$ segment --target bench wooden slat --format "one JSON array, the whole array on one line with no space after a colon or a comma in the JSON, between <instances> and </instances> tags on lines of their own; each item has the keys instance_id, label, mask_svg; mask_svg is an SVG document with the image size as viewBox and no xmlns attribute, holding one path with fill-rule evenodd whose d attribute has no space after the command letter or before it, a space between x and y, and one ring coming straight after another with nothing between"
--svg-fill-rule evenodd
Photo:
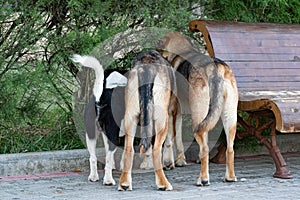
<instances>
[{"instance_id":1,"label":"bench wooden slat","mask_svg":"<svg viewBox=\"0 0 300 200\"><path fill-rule=\"evenodd\" d=\"M289 103L288 101L288 105L286 102L281 102L281 100L274 100L274 101L278 107L279 107L281 116L285 116L282 119L283 122L282 123L284 127L282 127L283 132L294 132L300 130L300 123L299 125L300 118L299 101L300 99L298 99L298 102L290 102L292 101L291 99ZM294 99L292 100L294 101L296 100Z\"/></svg>"},{"instance_id":2,"label":"bench wooden slat","mask_svg":"<svg viewBox=\"0 0 300 200\"><path fill-rule=\"evenodd\" d=\"M292 84L298 85L298 88L300 88L300 76L288 77L289 78L284 77L280 76L282 77L263 76L259 77L259 79L256 77L248 76L244 76L238 75L240 76L236 76L236 79L238 79L238 81L242 83L251 82L288 82Z\"/></svg>"},{"instance_id":3,"label":"bench wooden slat","mask_svg":"<svg viewBox=\"0 0 300 200\"><path fill-rule=\"evenodd\" d=\"M282 38L288 39L291 38L295 38L295 40L296 40L300 39L300 35L297 33L270 33L260 32L262 33L252 31L246 32L237 32L219 31L215 31L210 29L210 33L211 37L215 38L216 40L221 39L227 39L231 40L240 39L257 41L252 44L252 45L256 44L260 44L259 41L264 40L268 41L269 40L279 40Z\"/></svg>"},{"instance_id":4,"label":"bench wooden slat","mask_svg":"<svg viewBox=\"0 0 300 200\"><path fill-rule=\"evenodd\" d=\"M289 91L285 90L281 91L274 91L264 90L260 89L262 90L241 90L243 91L239 92L240 98L242 101L250 101L262 99L271 99L275 101L275 100L279 102L281 99L281 102L294 103L298 103L300 99L300 91Z\"/></svg>"},{"instance_id":5,"label":"bench wooden slat","mask_svg":"<svg viewBox=\"0 0 300 200\"><path fill-rule=\"evenodd\" d=\"M248 32L253 31L265 33L272 32L276 32L283 33L281 32L294 33L299 33L300 29L299 25L297 24L284 24L264 23L258 23L240 22L220 21L216 21L210 20L212 21L203 21L208 28L209 26L210 31L217 30L222 30L228 32ZM194 20L190 22L190 28L196 29L200 29L202 24L198 24L200 23L198 22L202 20Z\"/></svg>"},{"instance_id":6,"label":"bench wooden slat","mask_svg":"<svg viewBox=\"0 0 300 200\"><path fill-rule=\"evenodd\" d=\"M295 71L300 70L300 62L288 62L288 65L287 63L282 61L274 62L269 62L271 61L265 62L260 61L262 62L255 61L249 62L250 61L240 62L237 61L233 62L227 61L228 64L230 64L231 68L249 68L251 67L253 69L288 69L293 70Z\"/></svg>"},{"instance_id":7,"label":"bench wooden slat","mask_svg":"<svg viewBox=\"0 0 300 200\"><path fill-rule=\"evenodd\" d=\"M264 109L269 109L273 111L276 119L276 130L283 132L300 132L300 34L300 25L257 23L206 21L195 20L190 22L190 29L193 31L197 30L202 32L207 46L208 53L213 57L217 57L225 61L232 69L236 77L239 91L239 110L252 111Z\"/></svg>"},{"instance_id":8,"label":"bench wooden slat","mask_svg":"<svg viewBox=\"0 0 300 200\"><path fill-rule=\"evenodd\" d=\"M288 91L292 90L296 91L300 91L298 86L295 85L291 86L289 82L279 83L265 82L258 83L254 82L243 82L241 83L240 84L239 79L237 79L238 85L238 89L241 90L258 90L258 91L264 88L264 90L277 91Z\"/></svg>"},{"instance_id":9,"label":"bench wooden slat","mask_svg":"<svg viewBox=\"0 0 300 200\"><path fill-rule=\"evenodd\" d=\"M236 38L233 40L225 40L221 38L216 38L215 42L213 43L217 45L215 46L226 46L224 47L230 46L234 46L242 44L245 45L249 46L266 47L300 47L300 40L293 40L289 38L282 38L281 40L271 39L257 40L257 37L255 41L246 40L246 42L244 38Z\"/></svg>"},{"instance_id":10,"label":"bench wooden slat","mask_svg":"<svg viewBox=\"0 0 300 200\"><path fill-rule=\"evenodd\" d=\"M284 77L284 76L287 78L291 76L300 76L300 70L298 69L294 70L294 69L289 70L285 70L277 68L273 69L269 68L265 69L257 68L259 69L247 68L233 68L233 72L239 75L240 76L252 76L256 77L265 76L272 76L273 73L274 75L273 77L279 76ZM272 70L272 73L270 73L270 70Z\"/></svg>"},{"instance_id":11,"label":"bench wooden slat","mask_svg":"<svg viewBox=\"0 0 300 200\"><path fill-rule=\"evenodd\" d=\"M232 47L231 49L230 48L230 46L215 46L214 49L215 52L223 53L242 54L254 54L261 53L266 56L268 56L268 54L283 54L285 55L290 54L294 54L294 55L299 57L300 59L300 46L298 47L291 48L287 47L273 48L275 47L259 47L253 48L250 46L247 48L243 47L239 48L238 47L236 48ZM229 49L232 51L229 52ZM299 39L300 41L300 36Z\"/></svg>"},{"instance_id":12,"label":"bench wooden slat","mask_svg":"<svg viewBox=\"0 0 300 200\"><path fill-rule=\"evenodd\" d=\"M299 62L299 60L300 56L296 56L295 54L268 54L268 56L261 54L263 53L249 54L242 54L224 53L218 53L218 55L217 57L225 61L237 61L253 62L257 61L266 62L271 60L273 61L282 62L286 61L291 62Z\"/></svg>"}]
</instances>

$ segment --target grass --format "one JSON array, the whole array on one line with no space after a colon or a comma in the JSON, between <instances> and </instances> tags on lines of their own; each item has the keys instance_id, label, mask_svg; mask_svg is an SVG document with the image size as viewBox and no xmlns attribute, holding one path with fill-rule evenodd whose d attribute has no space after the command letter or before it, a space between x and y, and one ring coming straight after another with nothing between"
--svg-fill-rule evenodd
<instances>
[{"instance_id":1,"label":"grass","mask_svg":"<svg viewBox=\"0 0 300 200\"><path fill-rule=\"evenodd\" d=\"M58 123L56 127L47 128L43 127L25 126L10 128L0 126L0 154L18 153L35 152L46 151L79 149L86 148L83 142L84 138L80 137L75 128L74 124L70 123L65 123L61 121L61 123ZM252 136L246 138L242 140L235 140L235 149L242 149L251 152L255 152L260 144L257 139ZM183 115L183 140L190 142L194 140L191 127L192 123L191 120L190 115ZM123 144L124 140L119 143ZM225 136L221 134L221 138ZM138 146L139 141L136 141ZM240 130L241 126L237 128Z\"/></svg>"},{"instance_id":2,"label":"grass","mask_svg":"<svg viewBox=\"0 0 300 200\"><path fill-rule=\"evenodd\" d=\"M6 130L0 129L0 154L17 153L35 152L44 151L63 150L67 150L85 148L85 147L77 134L75 128L71 125L50 130L41 128L27 127L23 127L15 128L10 130Z\"/></svg>"}]
</instances>

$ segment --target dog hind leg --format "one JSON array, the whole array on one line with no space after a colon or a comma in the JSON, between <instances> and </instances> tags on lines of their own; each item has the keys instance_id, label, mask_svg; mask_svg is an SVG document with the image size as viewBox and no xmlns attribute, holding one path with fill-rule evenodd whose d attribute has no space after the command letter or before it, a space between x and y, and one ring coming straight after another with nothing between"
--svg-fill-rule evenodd
<instances>
[{"instance_id":1,"label":"dog hind leg","mask_svg":"<svg viewBox=\"0 0 300 200\"><path fill-rule=\"evenodd\" d=\"M176 130L175 138L176 156L175 162L175 166L180 167L182 167L187 165L185 156L184 152L184 148L182 134L182 116L181 114L177 114L175 124L176 127L175 132Z\"/></svg>"},{"instance_id":2,"label":"dog hind leg","mask_svg":"<svg viewBox=\"0 0 300 200\"><path fill-rule=\"evenodd\" d=\"M109 149L109 142L107 137L102 131L102 135L105 148L106 155L105 162L105 166L104 170L105 172L103 180L103 185L115 185L116 183L114 179L113 178L112 174L112 170L115 169L114 154L116 150L116 148L112 149L114 150Z\"/></svg>"},{"instance_id":3,"label":"dog hind leg","mask_svg":"<svg viewBox=\"0 0 300 200\"><path fill-rule=\"evenodd\" d=\"M90 156L89 160L90 164L90 175L88 176L88 180L94 182L99 181L99 176L97 170L97 163L96 150L97 134L95 138L90 139L88 136L88 134L86 134L86 142L87 146Z\"/></svg>"},{"instance_id":4,"label":"dog hind leg","mask_svg":"<svg viewBox=\"0 0 300 200\"><path fill-rule=\"evenodd\" d=\"M166 170L171 170L175 168L174 159L173 147L174 141L174 136L173 121L173 117L171 114L169 117L169 126L167 135L164 143L163 158L163 168Z\"/></svg>"},{"instance_id":5,"label":"dog hind leg","mask_svg":"<svg viewBox=\"0 0 300 200\"><path fill-rule=\"evenodd\" d=\"M168 181L163 171L161 159L162 155L161 154L162 145L166 137L167 133L168 123L166 118L165 123L159 124L161 123L155 123L156 134L155 139L155 143L154 143L152 155L153 155L153 164L155 172L156 182L157 188L160 190L173 190L173 188L171 184Z\"/></svg>"},{"instance_id":6,"label":"dog hind leg","mask_svg":"<svg viewBox=\"0 0 300 200\"><path fill-rule=\"evenodd\" d=\"M129 75L129 78L125 93L125 105L126 109L124 117L125 140L124 151L122 157L122 172L119 180L118 189L120 191L132 190L132 179L131 174L134 155L134 151L133 144L137 125L138 121L138 117L140 113L140 109L135 102L139 102L139 97L138 88L139 84L138 80L137 71L133 69Z\"/></svg>"},{"instance_id":7,"label":"dog hind leg","mask_svg":"<svg viewBox=\"0 0 300 200\"><path fill-rule=\"evenodd\" d=\"M189 79L190 83L189 94L190 107L193 124L193 128L194 132L198 124L202 122L207 114L209 109L209 89L207 86L207 81L203 77L196 73L191 74ZM200 186L204 186L209 185L209 168L208 164L209 152L209 148L207 143L208 141L208 130L199 129L193 134L200 148L199 157L201 164L200 174L196 184Z\"/></svg>"},{"instance_id":8,"label":"dog hind leg","mask_svg":"<svg viewBox=\"0 0 300 200\"><path fill-rule=\"evenodd\" d=\"M207 132L199 131L196 133L195 134L195 138L199 145L200 149L200 154L201 168L199 177L197 181L196 185L201 186L206 186L210 184L209 181L209 155L208 138L208 134Z\"/></svg>"},{"instance_id":9,"label":"dog hind leg","mask_svg":"<svg viewBox=\"0 0 300 200\"><path fill-rule=\"evenodd\" d=\"M233 148L236 131L237 121L237 111L238 97L238 93L236 87L231 85L232 84L228 83L225 84L227 92L223 111L221 115L222 120L224 128L226 135L227 144L226 157L226 171L224 179L224 181L233 182L237 181L237 179L234 172L234 150Z\"/></svg>"},{"instance_id":10,"label":"dog hind leg","mask_svg":"<svg viewBox=\"0 0 300 200\"><path fill-rule=\"evenodd\" d=\"M168 111L171 94L169 88L166 84L166 80L162 77L156 76L154 82L153 91L154 109L154 113L153 117L155 121L155 141L152 154L153 156L153 163L155 174L157 188L160 190L173 190L172 185L168 181L164 173L163 169L162 160L161 161L162 155L162 146L167 136L168 132L168 118L169 120Z\"/></svg>"},{"instance_id":11,"label":"dog hind leg","mask_svg":"<svg viewBox=\"0 0 300 200\"><path fill-rule=\"evenodd\" d=\"M123 160L122 167L122 171L119 182L118 189L120 191L131 191L132 189L132 178L131 174L133 161L134 155L134 150L133 146L134 138L136 127L136 125L133 125L132 122L128 122L132 124L126 126L126 120L125 122L125 129L127 130L131 130L130 132L126 132L125 137L125 144L124 151L122 157L122 162Z\"/></svg>"},{"instance_id":12,"label":"dog hind leg","mask_svg":"<svg viewBox=\"0 0 300 200\"><path fill-rule=\"evenodd\" d=\"M169 107L169 121L168 134L165 141L164 148L163 159L164 169L169 170L173 169L176 166L181 167L186 165L186 161L185 159L183 142L182 137L182 116L179 110L179 105L177 100L175 96L172 95ZM174 159L174 145L176 149L176 158L174 162Z\"/></svg>"}]
</instances>

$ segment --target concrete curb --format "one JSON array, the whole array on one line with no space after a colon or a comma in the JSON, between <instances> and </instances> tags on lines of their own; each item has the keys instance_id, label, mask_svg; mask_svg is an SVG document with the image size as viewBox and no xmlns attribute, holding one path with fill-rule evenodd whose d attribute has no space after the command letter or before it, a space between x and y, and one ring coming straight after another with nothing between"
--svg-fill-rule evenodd
<instances>
[{"instance_id":1,"label":"concrete curb","mask_svg":"<svg viewBox=\"0 0 300 200\"><path fill-rule=\"evenodd\" d=\"M45 152L20 153L18 154L0 154L0 176L15 176L20 175L41 174L46 173L69 172L89 172L89 152L85 149L79 149L77 150L51 151ZM98 148L97 151L98 165L98 169L104 169L105 157L105 148ZM115 154L116 168L119 169L121 157L123 150L118 148ZM140 164L141 158L137 155L135 155L133 168L137 169Z\"/></svg>"},{"instance_id":2,"label":"concrete curb","mask_svg":"<svg viewBox=\"0 0 300 200\"><path fill-rule=\"evenodd\" d=\"M0 155L0 176L9 176L22 175L33 174L50 173L66 171L83 171L88 170L89 164L88 160L89 156L87 150L69 150L65 151L61 151L41 152L28 153L12 154L6 154Z\"/></svg>"},{"instance_id":3,"label":"concrete curb","mask_svg":"<svg viewBox=\"0 0 300 200\"><path fill-rule=\"evenodd\" d=\"M39 174L63 172L89 172L89 152L85 149L79 149L77 150L51 151L45 152L24 153L14 154L0 154L0 176L13 176L22 175ZM282 153L287 152L300 152L300 145L299 134L292 134L290 135L278 135L277 139L277 143ZM186 151L186 159L190 161L192 160L196 160L198 155L198 145L193 142ZM259 146L256 152L242 151L236 151L235 156L246 156L268 154L267 149L263 146ZM104 169L105 157L105 152L104 148L98 148L97 151L98 165L98 169ZM116 168L120 170L120 161L123 150L122 148L118 148L115 154ZM142 160L142 159L136 152L134 159L133 168L138 169ZM210 152L214 154L215 150L214 149Z\"/></svg>"}]
</instances>

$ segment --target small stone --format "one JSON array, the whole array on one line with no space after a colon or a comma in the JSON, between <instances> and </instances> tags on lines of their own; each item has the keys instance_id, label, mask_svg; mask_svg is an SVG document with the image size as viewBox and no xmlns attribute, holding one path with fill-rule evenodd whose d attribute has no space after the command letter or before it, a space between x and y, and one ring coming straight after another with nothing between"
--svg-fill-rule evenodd
<instances>
[{"instance_id":1,"label":"small stone","mask_svg":"<svg viewBox=\"0 0 300 200\"><path fill-rule=\"evenodd\" d=\"M242 182L246 182L248 180L245 178L241 178L240 181Z\"/></svg>"},{"instance_id":2,"label":"small stone","mask_svg":"<svg viewBox=\"0 0 300 200\"><path fill-rule=\"evenodd\" d=\"M286 183L286 180L282 179L279 179L278 182L281 183Z\"/></svg>"},{"instance_id":3,"label":"small stone","mask_svg":"<svg viewBox=\"0 0 300 200\"><path fill-rule=\"evenodd\" d=\"M64 191L60 189L56 189L55 192L57 194L63 194L64 192Z\"/></svg>"}]
</instances>

